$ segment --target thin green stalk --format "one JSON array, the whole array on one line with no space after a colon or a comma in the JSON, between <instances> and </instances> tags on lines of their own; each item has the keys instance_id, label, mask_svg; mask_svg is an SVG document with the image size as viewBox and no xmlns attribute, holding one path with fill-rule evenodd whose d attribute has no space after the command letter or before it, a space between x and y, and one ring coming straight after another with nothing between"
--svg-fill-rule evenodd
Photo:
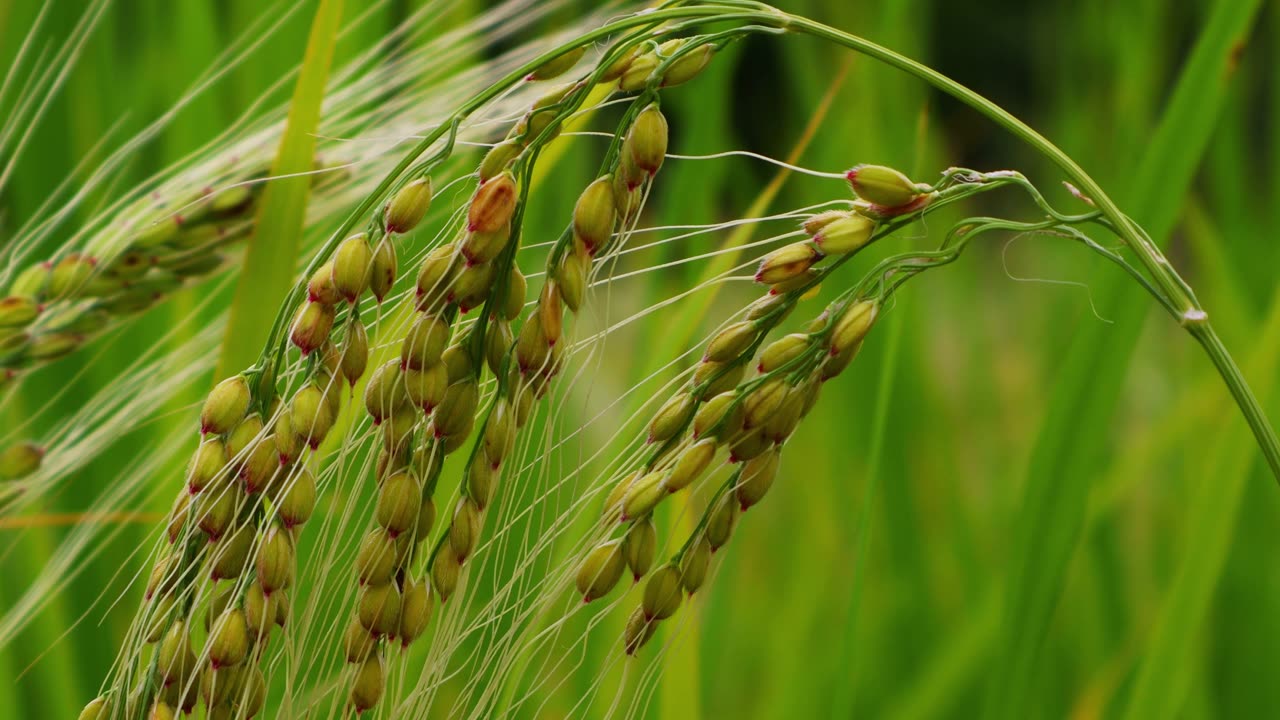
<instances>
[{"instance_id":1,"label":"thin green stalk","mask_svg":"<svg viewBox=\"0 0 1280 720\"><path fill-rule=\"evenodd\" d=\"M1063 151L1027 125L980 94L928 67L864 39L801 17L786 15L785 27L818 37L862 53L917 77L974 109L1031 146L1060 168L1076 187L1098 207L1166 296L1179 309L1182 323L1199 340L1245 416L1276 480L1280 484L1280 440L1248 387L1247 383L1210 326L1208 317L1165 257L1133 221L1127 217L1094 179Z\"/></svg>"}]
</instances>

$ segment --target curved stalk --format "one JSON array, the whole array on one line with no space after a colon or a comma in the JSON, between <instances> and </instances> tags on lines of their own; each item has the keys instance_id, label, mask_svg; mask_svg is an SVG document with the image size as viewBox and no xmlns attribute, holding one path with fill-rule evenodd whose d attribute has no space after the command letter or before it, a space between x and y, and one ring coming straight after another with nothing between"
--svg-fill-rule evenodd
<instances>
[{"instance_id":1,"label":"curved stalk","mask_svg":"<svg viewBox=\"0 0 1280 720\"><path fill-rule=\"evenodd\" d=\"M1116 233L1137 258L1178 311L1180 322L1204 349L1228 388L1250 427L1275 479L1280 483L1280 440L1238 367L1210 324L1208 315L1199 305L1171 264L1135 223L1125 215L1094 179L1062 150L1030 127L982 95L926 66L867 40L802 17L773 11L787 29L820 38L871 57L920 79L969 106L1022 140L1054 163L1095 205L1112 224Z\"/></svg>"}]
</instances>

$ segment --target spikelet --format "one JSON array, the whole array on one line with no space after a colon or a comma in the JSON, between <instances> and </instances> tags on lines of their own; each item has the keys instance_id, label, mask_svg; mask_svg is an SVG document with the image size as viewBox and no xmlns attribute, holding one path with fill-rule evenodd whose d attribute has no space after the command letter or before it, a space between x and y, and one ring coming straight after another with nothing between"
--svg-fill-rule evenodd
<instances>
[{"instance_id":1,"label":"spikelet","mask_svg":"<svg viewBox=\"0 0 1280 720\"><path fill-rule=\"evenodd\" d=\"M430 208L432 197L432 185L430 176L425 176L413 180L401 187L386 206L384 213L384 226L387 234L411 232L422 220Z\"/></svg>"}]
</instances>

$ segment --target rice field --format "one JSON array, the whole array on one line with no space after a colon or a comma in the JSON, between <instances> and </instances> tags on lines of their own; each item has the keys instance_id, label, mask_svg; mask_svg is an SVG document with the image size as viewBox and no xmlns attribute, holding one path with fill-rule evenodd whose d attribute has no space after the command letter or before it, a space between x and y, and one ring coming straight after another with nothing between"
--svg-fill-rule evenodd
<instances>
[{"instance_id":1,"label":"rice field","mask_svg":"<svg viewBox=\"0 0 1280 720\"><path fill-rule=\"evenodd\" d=\"M1258 0L985 2L778 0L778 12L747 2L588 3L571 0L189 0L0 1L0 522L0 717L161 718L187 707L198 717L969 718L1266 718L1279 700L1268 673L1280 650L1270 549L1280 549L1275 433L1280 312L1272 228L1280 224L1279 6Z\"/></svg>"}]
</instances>

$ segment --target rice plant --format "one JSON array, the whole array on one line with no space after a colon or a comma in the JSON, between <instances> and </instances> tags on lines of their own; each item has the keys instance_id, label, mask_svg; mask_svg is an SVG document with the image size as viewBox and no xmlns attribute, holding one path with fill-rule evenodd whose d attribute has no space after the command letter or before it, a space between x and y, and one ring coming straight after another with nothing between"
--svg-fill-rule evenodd
<instances>
[{"instance_id":1,"label":"rice plant","mask_svg":"<svg viewBox=\"0 0 1280 720\"><path fill-rule=\"evenodd\" d=\"M1191 288L1182 254L1165 253L1208 132L1229 97L1223 86L1258 15L1258 3L1220 3L1211 7L1123 204L1043 133L964 84L894 49L829 24L750 0L610 5L592 10L517 0L472 15L452 2L431 2L388 30L365 36L386 5L355 11L336 0L282 7L261 17L169 113L71 179L11 237L0 276L6 449L0 454L0 532L13 534L3 562L27 552L40 559L21 587L4 592L0 665L50 678L47 704L82 718L1226 714L1251 704L1257 689L1215 701L1210 687L1222 681L1186 658L1205 642L1199 630L1220 574L1249 466L1260 456L1280 480L1280 445L1267 417L1276 322L1249 311L1218 244L1201 239L1189 262L1196 287L1228 308L1221 332L1253 338L1240 346L1253 387L1219 335L1218 311ZM1012 246L1088 276L1084 320L1077 331L1043 311L1047 356L1039 379L1056 378L1053 393L1023 389L1017 418L1033 430L979 442L963 356L997 364L1030 342L1002 329L998 344L975 349L983 304L1000 307L999 289L967 281L1005 262ZM300 64L253 103L241 120L135 188L113 181L179 111L216 87L295 17L306 30ZM1113 566L1086 577L1069 566L1114 514L1192 506L1194 528L1150 626L1108 597L1121 583ZM698 127L721 103L801 71L776 68L783 47L819 48L827 60L784 160ZM1111 476L1095 485L1124 368L1148 306L1163 310L1154 361L1168 380L1200 347L1195 381L1179 381L1166 393L1177 412L1130 432ZM17 87L11 125L36 122L62 86L56 70L72 62L107 10L102 1L86 9L66 48L30 61L26 49L40 39L45 11L36 13L4 88ZM982 121L1009 161L976 169L933 148L932 108L942 97ZM894 163L868 145L864 156L804 151L847 117L888 137L912 157ZM904 590L882 592L865 568L877 513L894 553L908 559ZM1134 504L1150 466L1185 459L1228 483L1186 475L1162 502ZM1004 496L970 498L958 482L968 463L981 475L1028 464L1025 480L996 486ZM938 598L929 637L903 632L902 593ZM778 623L783 656L823 658L814 670L772 670L779 648L742 651L770 633L760 623ZM62 646L94 635L95 651L71 675L46 667ZM910 310L933 286L961 311L959 327ZM841 90L848 74L885 66L881 94ZM65 521L49 509L89 479L94 487ZM965 574L978 609L941 613ZM1172 562L1117 541L1098 558ZM922 382L967 402L907 399ZM1096 623L1063 599L1084 594L1098 604ZM911 349L938 359L924 363L899 351L914 317ZM1051 626L1071 621L1096 631L1091 639ZM544 17L573 19L551 34L535 28ZM823 543L835 526L851 525L847 543ZM910 634L909 647L883 653L884 639ZM1216 215L1189 215L1211 237ZM908 27L907 17L884 11L886 27ZM924 471L928 485L889 487ZM112 347L133 330L137 353ZM365 38L343 63L343 38ZM734 192L713 200L711 177Z\"/></svg>"}]
</instances>

